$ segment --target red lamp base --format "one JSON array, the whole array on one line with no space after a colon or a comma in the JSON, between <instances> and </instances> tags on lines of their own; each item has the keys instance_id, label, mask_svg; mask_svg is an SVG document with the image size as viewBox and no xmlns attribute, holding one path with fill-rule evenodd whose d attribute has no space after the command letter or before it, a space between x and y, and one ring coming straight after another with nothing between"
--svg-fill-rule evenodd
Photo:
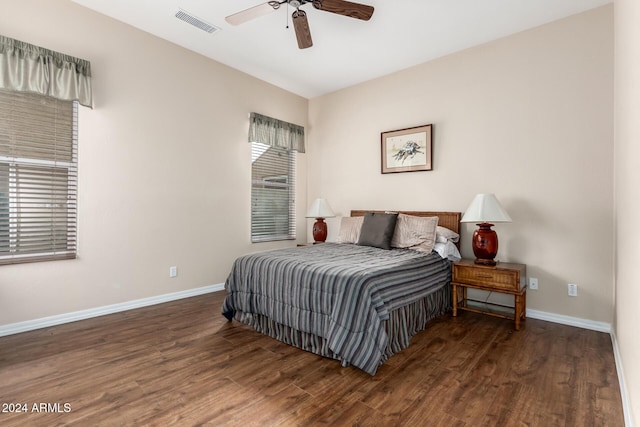
<instances>
[{"instance_id":1,"label":"red lamp base","mask_svg":"<svg viewBox=\"0 0 640 427\"><path fill-rule=\"evenodd\" d=\"M324 221L324 218L316 218L316 222L314 223L312 231L313 233L313 237L315 241L314 243L322 243L326 241L327 235L327 225Z\"/></svg>"},{"instance_id":2,"label":"red lamp base","mask_svg":"<svg viewBox=\"0 0 640 427\"><path fill-rule=\"evenodd\" d=\"M472 239L472 244L474 255L476 256L475 263L482 265L495 266L497 262L493 260L497 254L498 248L498 240L497 233L490 228L495 224L485 223L480 224L477 224L479 228L474 233Z\"/></svg>"}]
</instances>

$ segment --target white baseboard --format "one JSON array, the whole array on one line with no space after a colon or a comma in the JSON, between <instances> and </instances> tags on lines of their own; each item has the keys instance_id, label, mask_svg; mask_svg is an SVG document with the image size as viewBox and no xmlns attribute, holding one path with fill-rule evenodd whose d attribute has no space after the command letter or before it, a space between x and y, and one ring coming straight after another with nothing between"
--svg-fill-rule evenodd
<instances>
[{"instance_id":1,"label":"white baseboard","mask_svg":"<svg viewBox=\"0 0 640 427\"><path fill-rule=\"evenodd\" d=\"M76 321L124 311L200 295L224 290L224 283L192 289L110 305L27 321L4 325L0 325L0 337ZM603 332L611 333L612 329L610 324L535 310L527 309L527 317Z\"/></svg>"},{"instance_id":2,"label":"white baseboard","mask_svg":"<svg viewBox=\"0 0 640 427\"><path fill-rule=\"evenodd\" d=\"M626 427L633 427L630 408L629 404L628 395L622 363L622 360L620 355L616 336L615 331L611 331L611 337L615 361L620 390L623 409L623 413Z\"/></svg>"},{"instance_id":3,"label":"white baseboard","mask_svg":"<svg viewBox=\"0 0 640 427\"><path fill-rule=\"evenodd\" d=\"M562 315L551 313L535 310L527 309L526 313L527 317L571 326L608 333L612 333L612 327L610 323L600 322L585 319Z\"/></svg>"},{"instance_id":4,"label":"white baseboard","mask_svg":"<svg viewBox=\"0 0 640 427\"><path fill-rule=\"evenodd\" d=\"M182 291L146 298L105 306L58 315L32 320L4 325L0 325L0 337L34 330L96 317L167 302L224 290L224 285L223 283Z\"/></svg>"}]
</instances>

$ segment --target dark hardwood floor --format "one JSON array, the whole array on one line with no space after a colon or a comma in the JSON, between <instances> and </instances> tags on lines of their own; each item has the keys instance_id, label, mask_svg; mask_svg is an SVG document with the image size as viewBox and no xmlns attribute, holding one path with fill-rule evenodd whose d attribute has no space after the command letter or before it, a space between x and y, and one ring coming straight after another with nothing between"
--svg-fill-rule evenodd
<instances>
[{"instance_id":1,"label":"dark hardwood floor","mask_svg":"<svg viewBox=\"0 0 640 427\"><path fill-rule=\"evenodd\" d=\"M17 409L11 404L27 404L26 412L1 412L1 426L42 426L65 425L92 426L154 425L271 426L580 426L624 426L623 415L610 335L528 318L519 332L514 332L512 322L466 312L455 318L444 316L414 338L410 347L387 361L373 377L357 369L290 347L235 322L229 323L219 314L224 293L220 292L146 308L0 338L0 401L4 410Z\"/></svg>"}]
</instances>

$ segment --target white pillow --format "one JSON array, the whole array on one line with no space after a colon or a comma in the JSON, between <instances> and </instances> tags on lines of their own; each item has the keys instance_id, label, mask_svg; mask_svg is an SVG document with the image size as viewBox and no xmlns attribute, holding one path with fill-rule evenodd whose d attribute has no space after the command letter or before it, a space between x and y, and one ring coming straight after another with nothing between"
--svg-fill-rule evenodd
<instances>
[{"instance_id":1,"label":"white pillow","mask_svg":"<svg viewBox=\"0 0 640 427\"><path fill-rule=\"evenodd\" d=\"M459 240L459 234L447 228L441 226L437 226L436 233L436 242L443 243L450 242L457 243Z\"/></svg>"},{"instance_id":2,"label":"white pillow","mask_svg":"<svg viewBox=\"0 0 640 427\"><path fill-rule=\"evenodd\" d=\"M337 243L346 243L357 244L360 235L360 231L363 223L364 217L360 216L358 217L343 217L341 221L339 233L337 239Z\"/></svg>"},{"instance_id":3,"label":"white pillow","mask_svg":"<svg viewBox=\"0 0 640 427\"><path fill-rule=\"evenodd\" d=\"M454 243L449 241L445 243L436 242L434 246L434 250L439 253L442 258L451 260L452 261L461 261L461 255L458 250Z\"/></svg>"}]
</instances>

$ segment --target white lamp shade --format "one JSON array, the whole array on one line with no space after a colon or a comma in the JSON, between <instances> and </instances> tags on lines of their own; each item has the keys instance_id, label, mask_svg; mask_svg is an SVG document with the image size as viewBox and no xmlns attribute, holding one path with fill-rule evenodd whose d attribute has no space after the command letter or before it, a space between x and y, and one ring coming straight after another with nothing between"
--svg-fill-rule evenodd
<instances>
[{"instance_id":1,"label":"white lamp shade","mask_svg":"<svg viewBox=\"0 0 640 427\"><path fill-rule=\"evenodd\" d=\"M326 200L322 198L317 198L313 203L309 209L306 216L308 218L325 218L334 217L335 215L330 206Z\"/></svg>"},{"instance_id":2,"label":"white lamp shade","mask_svg":"<svg viewBox=\"0 0 640 427\"><path fill-rule=\"evenodd\" d=\"M512 220L506 211L501 206L494 194L477 194L463 216L461 222L489 223L498 222L511 222Z\"/></svg>"}]
</instances>

